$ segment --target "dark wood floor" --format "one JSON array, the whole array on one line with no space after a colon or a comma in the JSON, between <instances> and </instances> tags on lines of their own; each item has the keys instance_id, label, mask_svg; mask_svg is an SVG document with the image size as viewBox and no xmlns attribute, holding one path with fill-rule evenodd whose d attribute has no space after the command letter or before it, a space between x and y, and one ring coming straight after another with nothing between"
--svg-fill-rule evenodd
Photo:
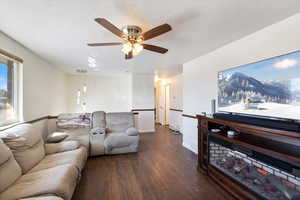
<instances>
[{"instance_id":1,"label":"dark wood floor","mask_svg":"<svg viewBox=\"0 0 300 200\"><path fill-rule=\"evenodd\" d=\"M197 171L197 158L195 154L181 146L183 136L172 134L166 127L158 126L154 134L149 133L141 134L140 152L136 154L109 156L102 156L89 159L83 172L82 178L79 185L74 193L73 200L197 200L212 200L225 199L224 192Z\"/></svg>"}]
</instances>

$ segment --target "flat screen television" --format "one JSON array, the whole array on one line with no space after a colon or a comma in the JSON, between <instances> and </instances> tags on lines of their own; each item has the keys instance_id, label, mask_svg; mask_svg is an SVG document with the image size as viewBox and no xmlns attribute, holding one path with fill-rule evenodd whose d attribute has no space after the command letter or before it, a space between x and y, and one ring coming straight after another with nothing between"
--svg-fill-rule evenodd
<instances>
[{"instance_id":1,"label":"flat screen television","mask_svg":"<svg viewBox=\"0 0 300 200\"><path fill-rule=\"evenodd\" d=\"M242 114L248 116L253 116L271 119L290 120L299 122L300 118L300 51L292 53L241 66L222 71L218 73L218 111L227 113Z\"/></svg>"}]
</instances>

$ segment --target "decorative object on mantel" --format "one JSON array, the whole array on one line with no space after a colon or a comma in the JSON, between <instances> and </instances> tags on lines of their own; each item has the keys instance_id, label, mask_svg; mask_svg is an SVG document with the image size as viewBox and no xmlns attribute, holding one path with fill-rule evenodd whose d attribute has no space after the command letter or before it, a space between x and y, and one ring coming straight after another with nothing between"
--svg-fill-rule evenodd
<instances>
[{"instance_id":1,"label":"decorative object on mantel","mask_svg":"<svg viewBox=\"0 0 300 200\"><path fill-rule=\"evenodd\" d=\"M234 130L230 130L228 131L227 132L227 136L231 138L232 138L237 135L237 132L233 131Z\"/></svg>"},{"instance_id":2,"label":"decorative object on mantel","mask_svg":"<svg viewBox=\"0 0 300 200\"><path fill-rule=\"evenodd\" d=\"M217 133L221 131L220 129L212 129L210 130L214 133Z\"/></svg>"}]
</instances>

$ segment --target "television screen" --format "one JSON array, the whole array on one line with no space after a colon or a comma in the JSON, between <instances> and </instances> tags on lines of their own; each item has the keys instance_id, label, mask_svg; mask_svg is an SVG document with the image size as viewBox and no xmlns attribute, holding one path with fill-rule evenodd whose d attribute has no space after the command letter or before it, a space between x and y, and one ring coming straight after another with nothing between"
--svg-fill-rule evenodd
<instances>
[{"instance_id":1,"label":"television screen","mask_svg":"<svg viewBox=\"0 0 300 200\"><path fill-rule=\"evenodd\" d=\"M219 89L218 94L218 110L223 112L240 113L250 115L256 115L274 118L280 118L300 120L300 51L292 53L249 64L223 71L218 73L218 85Z\"/></svg>"}]
</instances>

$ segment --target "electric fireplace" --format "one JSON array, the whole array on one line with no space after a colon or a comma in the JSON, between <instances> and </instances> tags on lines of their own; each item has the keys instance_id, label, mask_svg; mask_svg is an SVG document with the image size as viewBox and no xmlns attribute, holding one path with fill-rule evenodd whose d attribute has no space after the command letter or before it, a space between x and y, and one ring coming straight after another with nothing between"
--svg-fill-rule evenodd
<instances>
[{"instance_id":1,"label":"electric fireplace","mask_svg":"<svg viewBox=\"0 0 300 200\"><path fill-rule=\"evenodd\" d=\"M254 199L277 200L300 200L300 138L295 133L289 132L277 132L274 130L234 123L202 116L198 116L199 123L198 124L199 136L198 140L199 144L199 170L209 175L213 180L230 193L236 199ZM230 137L226 134L229 130L233 130L239 134ZM217 133L213 132L217 129L221 130Z\"/></svg>"},{"instance_id":2,"label":"electric fireplace","mask_svg":"<svg viewBox=\"0 0 300 200\"><path fill-rule=\"evenodd\" d=\"M247 189L263 199L270 200L287 200L294 199L292 200L300 199L300 179L297 175L297 172L292 170L292 173L289 173L289 169L293 169L297 168L293 164L277 160L267 155L258 155L264 159L272 162L272 166L268 163L262 161L255 158L257 152L237 146L221 140L212 136L209 136L209 164L229 177ZM283 168L287 168L287 172L280 167L284 164ZM277 162L278 166L275 166Z\"/></svg>"}]
</instances>

